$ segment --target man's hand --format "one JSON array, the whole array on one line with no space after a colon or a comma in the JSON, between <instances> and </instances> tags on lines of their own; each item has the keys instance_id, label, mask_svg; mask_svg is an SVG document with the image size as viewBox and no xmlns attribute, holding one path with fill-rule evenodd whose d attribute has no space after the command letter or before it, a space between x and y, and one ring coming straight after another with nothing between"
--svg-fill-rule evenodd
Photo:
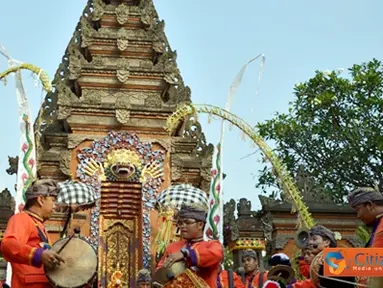
<instances>
[{"instance_id":1,"label":"man's hand","mask_svg":"<svg viewBox=\"0 0 383 288\"><path fill-rule=\"evenodd\" d=\"M175 252L177 253L169 254L164 262L163 267L167 268L171 267L174 263L180 261L184 259L184 257L183 253L179 252Z\"/></svg>"},{"instance_id":2,"label":"man's hand","mask_svg":"<svg viewBox=\"0 0 383 288\"><path fill-rule=\"evenodd\" d=\"M40 259L44 266L45 266L49 269L53 269L54 268L58 265L60 265L60 262L65 263L65 262L58 254L54 252L49 250L45 250L42 254Z\"/></svg>"}]
</instances>

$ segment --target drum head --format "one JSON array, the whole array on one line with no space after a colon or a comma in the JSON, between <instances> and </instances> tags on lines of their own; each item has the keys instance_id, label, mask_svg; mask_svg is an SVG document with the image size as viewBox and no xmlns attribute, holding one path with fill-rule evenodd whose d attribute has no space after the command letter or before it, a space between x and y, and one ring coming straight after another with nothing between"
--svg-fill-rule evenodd
<instances>
[{"instance_id":1,"label":"drum head","mask_svg":"<svg viewBox=\"0 0 383 288\"><path fill-rule=\"evenodd\" d=\"M53 270L46 270L46 275L49 280L55 287L70 288L82 287L90 282L94 277L97 270L98 262L97 256L95 250L84 240L74 237L69 242L59 254L66 262L62 263ZM53 251L58 251L69 238L63 238L54 243L51 249Z\"/></svg>"},{"instance_id":2,"label":"drum head","mask_svg":"<svg viewBox=\"0 0 383 288\"><path fill-rule=\"evenodd\" d=\"M182 261L173 264L170 268L166 268L162 267L155 273L153 281L159 284L164 284L177 277L185 271L185 263Z\"/></svg>"}]
</instances>

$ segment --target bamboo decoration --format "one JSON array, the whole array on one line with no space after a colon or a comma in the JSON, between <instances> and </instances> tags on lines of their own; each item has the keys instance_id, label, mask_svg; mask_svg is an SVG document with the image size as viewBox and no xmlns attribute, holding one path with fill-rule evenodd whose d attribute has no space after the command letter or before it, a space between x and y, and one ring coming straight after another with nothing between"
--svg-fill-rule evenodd
<instances>
[{"instance_id":1,"label":"bamboo decoration","mask_svg":"<svg viewBox=\"0 0 383 288\"><path fill-rule=\"evenodd\" d=\"M284 193L293 206L292 213L297 213L298 221L298 228L305 228L309 229L316 225L307 207L302 198L298 189L297 189L291 176L284 165L253 127L237 116L217 106L209 105L188 104L178 109L167 120L165 129L169 132L176 128L178 123L185 118L192 115L197 116L198 113L203 113L217 116L229 122L234 126L241 130L243 134L247 136L257 145L268 160L271 163L278 182L283 189Z\"/></svg>"},{"instance_id":2,"label":"bamboo decoration","mask_svg":"<svg viewBox=\"0 0 383 288\"><path fill-rule=\"evenodd\" d=\"M6 84L6 78L9 74L14 73L23 69L32 71L33 73L37 75L41 82L45 91L48 93L52 91L52 87L48 74L43 70L35 65L23 63L24 64L22 64L18 66L8 68L7 70L2 73L0 73L0 80L4 80Z\"/></svg>"}]
</instances>

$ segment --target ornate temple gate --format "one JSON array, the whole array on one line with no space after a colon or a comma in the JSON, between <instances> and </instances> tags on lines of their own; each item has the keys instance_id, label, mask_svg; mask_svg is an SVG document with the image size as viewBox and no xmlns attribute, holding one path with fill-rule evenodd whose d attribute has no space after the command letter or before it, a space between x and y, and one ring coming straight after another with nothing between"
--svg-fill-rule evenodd
<instances>
[{"instance_id":1,"label":"ornate temple gate","mask_svg":"<svg viewBox=\"0 0 383 288\"><path fill-rule=\"evenodd\" d=\"M135 276L142 264L140 260L143 256L143 245L142 238L143 224L141 183L108 182L101 185L101 196L100 219L99 233L100 237L103 241L104 245L99 245L99 263L100 261L99 279L111 279L113 275L117 271L125 271L122 275L122 281L123 285L132 284L135 280Z\"/></svg>"},{"instance_id":2,"label":"ornate temple gate","mask_svg":"<svg viewBox=\"0 0 383 288\"><path fill-rule=\"evenodd\" d=\"M53 80L54 90L46 96L35 130L41 132L41 143L37 143L38 177L65 180L70 178L94 185L100 198L98 206L91 211L77 213L72 220L72 226L82 226L81 233L98 250L99 262L98 279L99 287L106 287L111 283L113 274L120 269L124 283L123 287L136 287L134 281L138 269L153 267L155 259L151 243L155 239L158 228L156 215L152 208L157 193L170 185L185 182L209 192L213 146L207 144L199 123L195 121L180 121L179 126L171 135L164 129L166 120L180 105L191 101L191 91L184 83L176 63L177 53L172 50L164 33L164 21L160 20L151 0L126 1L122 0L89 0L86 6ZM163 172L162 178L154 181L141 179L145 164L161 161ZM66 220L66 214L55 213L47 226L53 241L57 239ZM85 172L91 158L105 169L104 179L100 179L100 171ZM122 158L112 154L124 150L127 157L120 163Z\"/></svg>"}]
</instances>

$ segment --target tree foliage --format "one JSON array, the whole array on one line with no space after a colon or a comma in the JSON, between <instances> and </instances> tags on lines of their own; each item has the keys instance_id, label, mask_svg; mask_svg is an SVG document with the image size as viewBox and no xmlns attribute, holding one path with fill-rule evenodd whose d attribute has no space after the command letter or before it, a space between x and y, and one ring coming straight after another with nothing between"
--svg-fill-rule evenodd
<instances>
[{"instance_id":1,"label":"tree foliage","mask_svg":"<svg viewBox=\"0 0 383 288\"><path fill-rule=\"evenodd\" d=\"M296 85L294 90L295 98L290 104L289 112L284 114L277 113L274 118L257 125L260 135L267 140L273 140L276 146L275 150L288 169L294 176L297 172L298 167L303 166L325 193L329 193L334 201L342 202L346 193L356 186L370 186L377 185L383 189L383 99L382 95L383 87L383 67L380 61L375 59L369 62L359 65L355 65L350 69L348 78L341 77L339 70L331 72L323 72L317 71L314 77L303 83ZM265 189L275 184L275 178L270 167L264 167L256 186Z\"/></svg>"}]
</instances>

